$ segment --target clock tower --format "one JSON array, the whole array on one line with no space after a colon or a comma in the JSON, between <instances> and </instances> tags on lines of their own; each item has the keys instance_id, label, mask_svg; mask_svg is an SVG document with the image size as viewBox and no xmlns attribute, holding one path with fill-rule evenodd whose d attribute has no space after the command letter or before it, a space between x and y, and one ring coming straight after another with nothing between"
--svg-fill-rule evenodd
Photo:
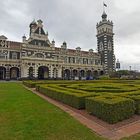
<instances>
[{"instance_id":1,"label":"clock tower","mask_svg":"<svg viewBox=\"0 0 140 140\"><path fill-rule=\"evenodd\" d=\"M113 28L113 22L109 20L107 20L107 15L104 10L102 15L102 19L99 23L98 22L96 27L97 29L97 42L98 52L101 56L101 61L104 69L104 73L106 74L110 74L115 71L115 59L114 50L114 46L113 35L114 37Z\"/></svg>"}]
</instances>

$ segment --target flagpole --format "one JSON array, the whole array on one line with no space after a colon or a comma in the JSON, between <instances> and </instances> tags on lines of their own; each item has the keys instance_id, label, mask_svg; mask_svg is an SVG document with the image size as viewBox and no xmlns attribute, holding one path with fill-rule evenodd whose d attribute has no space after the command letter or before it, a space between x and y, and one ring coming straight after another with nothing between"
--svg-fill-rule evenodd
<instances>
[{"instance_id":1,"label":"flagpole","mask_svg":"<svg viewBox=\"0 0 140 140\"><path fill-rule=\"evenodd\" d=\"M103 12L105 12L105 7L107 7L107 6L104 2L103 0Z\"/></svg>"},{"instance_id":2,"label":"flagpole","mask_svg":"<svg viewBox=\"0 0 140 140\"><path fill-rule=\"evenodd\" d=\"M105 12L104 1L103 2L103 12Z\"/></svg>"}]
</instances>

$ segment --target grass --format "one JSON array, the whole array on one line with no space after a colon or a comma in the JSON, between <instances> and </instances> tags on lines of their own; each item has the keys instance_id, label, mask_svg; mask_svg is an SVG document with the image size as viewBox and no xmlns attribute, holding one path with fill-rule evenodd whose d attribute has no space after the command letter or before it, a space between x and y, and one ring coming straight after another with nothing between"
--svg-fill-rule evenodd
<instances>
[{"instance_id":1,"label":"grass","mask_svg":"<svg viewBox=\"0 0 140 140\"><path fill-rule=\"evenodd\" d=\"M0 83L0 140L54 140L102 140L104 139L100 137L89 129L81 124L66 113L61 110L53 105L42 99L36 95L31 92L27 90L19 83Z\"/></svg>"},{"instance_id":2,"label":"grass","mask_svg":"<svg viewBox=\"0 0 140 140\"><path fill-rule=\"evenodd\" d=\"M121 139L123 140L140 140L140 133L138 134L137 134L133 136L126 138Z\"/></svg>"}]
</instances>

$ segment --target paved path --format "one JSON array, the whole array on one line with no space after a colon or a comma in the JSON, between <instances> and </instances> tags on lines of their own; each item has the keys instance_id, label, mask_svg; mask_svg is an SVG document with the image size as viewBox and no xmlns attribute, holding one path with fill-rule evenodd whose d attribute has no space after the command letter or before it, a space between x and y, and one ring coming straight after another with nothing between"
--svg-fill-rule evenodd
<instances>
[{"instance_id":1,"label":"paved path","mask_svg":"<svg viewBox=\"0 0 140 140\"><path fill-rule=\"evenodd\" d=\"M31 89L26 87L26 89L30 90L31 91L39 96L44 99L51 103L60 108L64 111L68 113L73 117L84 125L91 129L91 130L95 132L103 137L107 138L111 140L118 140L124 137L128 137L137 133L140 133L140 119L138 116L138 120L134 121L136 122L126 123L128 124L117 128L113 127L115 125L112 125L112 130L111 128L111 124L110 127L104 125L103 127L102 123L98 123L98 121L94 121L94 120L98 120L94 117L92 119L91 115L90 115L84 111L78 110L66 105L62 103L52 99L44 95L43 95L35 90L36 89Z\"/></svg>"}]
</instances>

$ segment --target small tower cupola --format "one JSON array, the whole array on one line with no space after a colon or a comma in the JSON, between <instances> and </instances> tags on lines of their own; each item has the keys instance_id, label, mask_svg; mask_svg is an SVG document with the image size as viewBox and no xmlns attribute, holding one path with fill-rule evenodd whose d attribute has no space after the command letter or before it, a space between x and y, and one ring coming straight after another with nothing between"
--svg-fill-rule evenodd
<instances>
[{"instance_id":1,"label":"small tower cupola","mask_svg":"<svg viewBox=\"0 0 140 140\"><path fill-rule=\"evenodd\" d=\"M63 45L63 46L67 46L67 44L64 40Z\"/></svg>"},{"instance_id":2,"label":"small tower cupola","mask_svg":"<svg viewBox=\"0 0 140 140\"><path fill-rule=\"evenodd\" d=\"M61 47L61 48L66 49L67 49L67 43L64 41Z\"/></svg>"},{"instance_id":3,"label":"small tower cupola","mask_svg":"<svg viewBox=\"0 0 140 140\"><path fill-rule=\"evenodd\" d=\"M76 48L77 51L81 51L81 48L79 47Z\"/></svg>"},{"instance_id":4,"label":"small tower cupola","mask_svg":"<svg viewBox=\"0 0 140 140\"><path fill-rule=\"evenodd\" d=\"M53 39L52 43L52 47L55 47L55 41Z\"/></svg>"},{"instance_id":5,"label":"small tower cupola","mask_svg":"<svg viewBox=\"0 0 140 140\"><path fill-rule=\"evenodd\" d=\"M35 20L33 20L30 24L30 28L36 26L37 26L37 24Z\"/></svg>"},{"instance_id":6,"label":"small tower cupola","mask_svg":"<svg viewBox=\"0 0 140 140\"><path fill-rule=\"evenodd\" d=\"M93 49L89 49L89 53L93 53L95 51Z\"/></svg>"},{"instance_id":7,"label":"small tower cupola","mask_svg":"<svg viewBox=\"0 0 140 140\"><path fill-rule=\"evenodd\" d=\"M106 15L105 10L102 15L102 21L106 21L107 19L107 13Z\"/></svg>"},{"instance_id":8,"label":"small tower cupola","mask_svg":"<svg viewBox=\"0 0 140 140\"><path fill-rule=\"evenodd\" d=\"M25 42L26 42L26 38L25 33L22 38L22 41Z\"/></svg>"}]
</instances>

